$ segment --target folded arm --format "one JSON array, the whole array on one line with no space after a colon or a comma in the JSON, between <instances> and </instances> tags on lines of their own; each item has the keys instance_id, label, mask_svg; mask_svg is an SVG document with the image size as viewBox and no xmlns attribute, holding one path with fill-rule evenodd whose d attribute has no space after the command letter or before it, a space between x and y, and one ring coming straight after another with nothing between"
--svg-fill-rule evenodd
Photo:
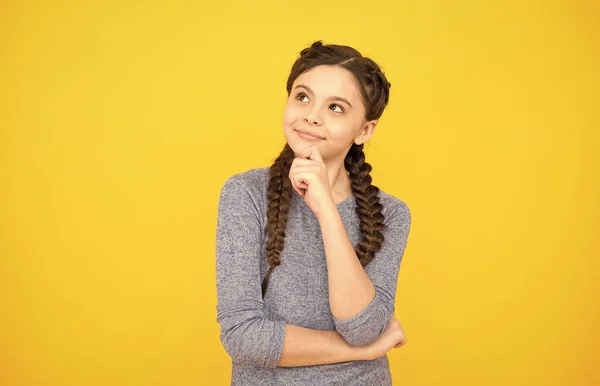
<instances>
[{"instance_id":1,"label":"folded arm","mask_svg":"<svg viewBox=\"0 0 600 386\"><path fill-rule=\"evenodd\" d=\"M411 221L410 211L402 201L386 212L386 228L382 231L385 240L372 261L364 267L360 264L340 216L336 209L319 217L327 260L330 306L338 332L353 346L365 346L375 341L385 329L394 312L394 306L399 269L407 242Z\"/></svg>"},{"instance_id":2,"label":"folded arm","mask_svg":"<svg viewBox=\"0 0 600 386\"><path fill-rule=\"evenodd\" d=\"M279 321L270 320L264 317L260 271L261 226L259 219L259 212L240 175L235 175L226 181L221 191L218 212L216 246L217 321L220 325L220 339L226 351L235 362L250 364L270 368L315 365L342 362L352 360L368 359L368 353L364 350L352 346L336 331L313 330Z\"/></svg>"}]
</instances>

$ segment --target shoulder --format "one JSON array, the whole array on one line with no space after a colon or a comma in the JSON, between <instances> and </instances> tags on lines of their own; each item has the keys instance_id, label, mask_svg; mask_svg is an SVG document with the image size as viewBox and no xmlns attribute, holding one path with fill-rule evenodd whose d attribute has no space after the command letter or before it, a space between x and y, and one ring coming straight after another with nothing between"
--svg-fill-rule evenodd
<instances>
[{"instance_id":1,"label":"shoulder","mask_svg":"<svg viewBox=\"0 0 600 386\"><path fill-rule=\"evenodd\" d=\"M254 168L241 172L232 175L226 179L222 187L222 191L232 189L245 190L251 195L261 194L266 188L268 181L269 171L269 167L262 167L260 168Z\"/></svg>"},{"instance_id":2,"label":"shoulder","mask_svg":"<svg viewBox=\"0 0 600 386\"><path fill-rule=\"evenodd\" d=\"M262 167L260 168L253 168L242 172L236 173L228 177L223 184L221 189L219 201L223 203L223 207L227 206L233 208L250 207L259 213L264 212L266 207L266 194L270 167Z\"/></svg>"},{"instance_id":3,"label":"shoulder","mask_svg":"<svg viewBox=\"0 0 600 386\"><path fill-rule=\"evenodd\" d=\"M380 202L383 206L382 213L384 216L384 223L393 226L403 226L410 227L411 221L411 213L409 207L405 201L395 196L380 189L379 194Z\"/></svg>"}]
</instances>

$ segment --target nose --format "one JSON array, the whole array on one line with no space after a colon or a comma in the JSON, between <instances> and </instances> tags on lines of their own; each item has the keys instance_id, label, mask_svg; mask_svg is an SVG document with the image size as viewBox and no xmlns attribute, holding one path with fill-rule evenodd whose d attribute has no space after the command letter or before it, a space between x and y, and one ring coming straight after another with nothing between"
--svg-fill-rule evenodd
<instances>
[{"instance_id":1,"label":"nose","mask_svg":"<svg viewBox=\"0 0 600 386\"><path fill-rule=\"evenodd\" d=\"M317 125L317 126L321 124L321 120L319 115L318 113L318 109L319 108L315 107L313 108L308 110L303 121L309 125Z\"/></svg>"}]
</instances>

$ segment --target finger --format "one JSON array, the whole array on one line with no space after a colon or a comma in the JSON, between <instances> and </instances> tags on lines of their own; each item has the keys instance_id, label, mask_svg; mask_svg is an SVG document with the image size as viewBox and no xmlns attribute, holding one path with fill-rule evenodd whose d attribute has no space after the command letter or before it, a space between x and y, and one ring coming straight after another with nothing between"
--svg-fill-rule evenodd
<instances>
[{"instance_id":1,"label":"finger","mask_svg":"<svg viewBox=\"0 0 600 386\"><path fill-rule=\"evenodd\" d=\"M303 180L298 181L295 177L294 179L297 187L301 189L306 189L308 188L308 184Z\"/></svg>"},{"instance_id":2,"label":"finger","mask_svg":"<svg viewBox=\"0 0 600 386\"><path fill-rule=\"evenodd\" d=\"M395 345L394 346L395 348L399 348L403 346L404 344L405 346L406 341L401 341L399 342Z\"/></svg>"},{"instance_id":3,"label":"finger","mask_svg":"<svg viewBox=\"0 0 600 386\"><path fill-rule=\"evenodd\" d=\"M302 164L298 163L290 167L290 172L289 170L290 175L293 175L299 172L311 172L315 174L316 175L318 175L320 170L320 166L313 161L308 161L312 163L310 164Z\"/></svg>"},{"instance_id":4,"label":"finger","mask_svg":"<svg viewBox=\"0 0 600 386\"><path fill-rule=\"evenodd\" d=\"M292 182L292 186L297 193L301 196L304 196L307 188L303 184L299 184L294 182Z\"/></svg>"},{"instance_id":5,"label":"finger","mask_svg":"<svg viewBox=\"0 0 600 386\"><path fill-rule=\"evenodd\" d=\"M296 158L307 159L309 158L310 153L312 150L311 148L315 145L308 145L298 152L297 154L295 153Z\"/></svg>"},{"instance_id":6,"label":"finger","mask_svg":"<svg viewBox=\"0 0 600 386\"><path fill-rule=\"evenodd\" d=\"M306 188L297 183L296 179L295 174L296 173L291 170L290 171L288 174L291 184L293 188L300 196L304 196L304 192Z\"/></svg>"},{"instance_id":7,"label":"finger","mask_svg":"<svg viewBox=\"0 0 600 386\"><path fill-rule=\"evenodd\" d=\"M299 173L295 172L291 178L296 187L305 186L307 190L308 188L311 183L313 179L314 173L307 172L303 172Z\"/></svg>"},{"instance_id":8,"label":"finger","mask_svg":"<svg viewBox=\"0 0 600 386\"><path fill-rule=\"evenodd\" d=\"M313 176L316 174L310 168L306 168L304 165L299 168L297 167L293 170L290 168L288 175L294 189L300 196L304 196L306 193L306 189L308 189L308 186L313 179Z\"/></svg>"},{"instance_id":9,"label":"finger","mask_svg":"<svg viewBox=\"0 0 600 386\"><path fill-rule=\"evenodd\" d=\"M317 145L309 145L301 150L298 157L301 158L309 160L318 161L322 162L322 158L320 153L317 147ZM318 154L314 154L315 150L315 148L317 148L316 150Z\"/></svg>"},{"instance_id":10,"label":"finger","mask_svg":"<svg viewBox=\"0 0 600 386\"><path fill-rule=\"evenodd\" d=\"M292 186L293 188L299 195L303 196L304 194L303 189L295 184L296 183L292 181Z\"/></svg>"},{"instance_id":11,"label":"finger","mask_svg":"<svg viewBox=\"0 0 600 386\"><path fill-rule=\"evenodd\" d=\"M314 173L310 171L299 171L301 172L297 172L293 173L292 177L291 177L295 182L298 185L302 183L304 183L308 185L310 185L314 178Z\"/></svg>"},{"instance_id":12,"label":"finger","mask_svg":"<svg viewBox=\"0 0 600 386\"><path fill-rule=\"evenodd\" d=\"M306 158L297 157L293 160L291 168L292 167L294 167L296 165L301 166L316 165L320 164L317 161Z\"/></svg>"},{"instance_id":13,"label":"finger","mask_svg":"<svg viewBox=\"0 0 600 386\"><path fill-rule=\"evenodd\" d=\"M302 165L298 165L293 168L294 169L290 168L289 174L290 180L297 180L297 176L301 174L307 176L307 180L312 181L316 179L318 175L319 167L316 165L310 165L306 166Z\"/></svg>"},{"instance_id":14,"label":"finger","mask_svg":"<svg viewBox=\"0 0 600 386\"><path fill-rule=\"evenodd\" d=\"M320 152L317 145L314 145L310 148L311 150L308 156L308 159L314 160L316 161L323 162Z\"/></svg>"},{"instance_id":15,"label":"finger","mask_svg":"<svg viewBox=\"0 0 600 386\"><path fill-rule=\"evenodd\" d=\"M292 175L294 175L300 173L312 173L316 176L317 176L319 171L319 167L320 166L312 164L314 165L297 165L292 172L291 168L290 170Z\"/></svg>"}]
</instances>

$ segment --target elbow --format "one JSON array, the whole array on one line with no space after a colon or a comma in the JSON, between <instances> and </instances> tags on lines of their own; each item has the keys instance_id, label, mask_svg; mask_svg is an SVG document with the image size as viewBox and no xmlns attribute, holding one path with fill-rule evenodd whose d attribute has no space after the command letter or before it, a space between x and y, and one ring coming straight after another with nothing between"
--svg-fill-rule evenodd
<instances>
[{"instance_id":1,"label":"elbow","mask_svg":"<svg viewBox=\"0 0 600 386\"><path fill-rule=\"evenodd\" d=\"M366 346L371 344L376 341L376 337L366 337L362 335L360 336L346 334L346 335L342 334L347 343L351 345L351 346L360 347Z\"/></svg>"},{"instance_id":2,"label":"elbow","mask_svg":"<svg viewBox=\"0 0 600 386\"><path fill-rule=\"evenodd\" d=\"M232 360L233 362L240 363L248 364L259 365L260 359L256 352L251 351L246 348L242 338L233 334L226 333L221 335L221 342L223 347Z\"/></svg>"},{"instance_id":3,"label":"elbow","mask_svg":"<svg viewBox=\"0 0 600 386\"><path fill-rule=\"evenodd\" d=\"M221 331L220 338L222 345L227 353L231 358L233 362L258 366L272 369L276 368L281 354L285 332L285 328L282 324L258 317L258 318L247 319L240 323L227 327L221 325Z\"/></svg>"},{"instance_id":4,"label":"elbow","mask_svg":"<svg viewBox=\"0 0 600 386\"><path fill-rule=\"evenodd\" d=\"M220 340L223 347L232 360L233 362L248 363L255 362L257 358L250 352L244 349L243 339L240 335L235 333L233 329L225 330L222 328L220 336Z\"/></svg>"},{"instance_id":5,"label":"elbow","mask_svg":"<svg viewBox=\"0 0 600 386\"><path fill-rule=\"evenodd\" d=\"M385 329L394 312L394 308L381 301L377 296L366 308L356 315L351 318L342 320L335 319L336 329L350 345L361 347L371 344L376 341Z\"/></svg>"},{"instance_id":6,"label":"elbow","mask_svg":"<svg viewBox=\"0 0 600 386\"><path fill-rule=\"evenodd\" d=\"M358 329L347 331L338 331L346 341L346 342L352 346L361 347L369 345L375 342L380 336L384 329L382 328L380 329L376 327L369 328L369 326L365 326L365 328Z\"/></svg>"}]
</instances>

